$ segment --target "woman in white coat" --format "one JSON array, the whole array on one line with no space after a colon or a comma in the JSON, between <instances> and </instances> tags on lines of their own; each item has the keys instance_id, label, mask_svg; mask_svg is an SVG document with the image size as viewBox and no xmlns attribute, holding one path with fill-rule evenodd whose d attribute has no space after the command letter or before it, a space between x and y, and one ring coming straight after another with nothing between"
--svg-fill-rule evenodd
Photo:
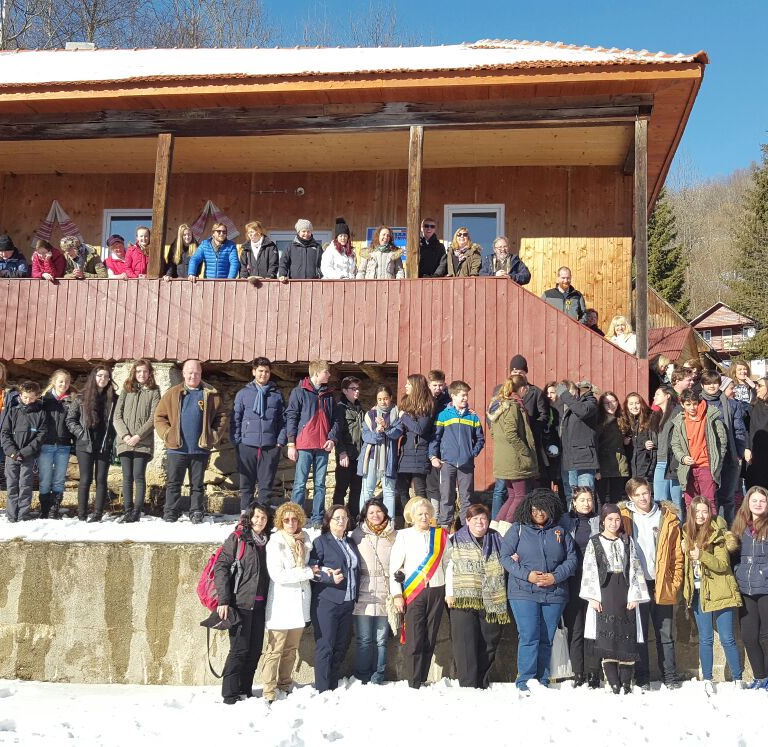
<instances>
[{"instance_id":1,"label":"woman in white coat","mask_svg":"<svg viewBox=\"0 0 768 747\"><path fill-rule=\"evenodd\" d=\"M275 518L275 532L267 544L266 561L271 582L269 589L265 617L265 627L267 631L267 644L262 671L263 697L268 704L274 701L278 689L286 693L290 691L297 650L306 624L310 619L311 588L310 583L316 572L309 564L312 543L303 529L306 519L303 509L295 503L287 502L278 507Z\"/></svg>"},{"instance_id":2,"label":"woman in white coat","mask_svg":"<svg viewBox=\"0 0 768 747\"><path fill-rule=\"evenodd\" d=\"M321 271L323 279L355 279L357 271L355 253L351 240L350 228L342 217L336 219L333 239L324 249L321 259Z\"/></svg>"}]
</instances>

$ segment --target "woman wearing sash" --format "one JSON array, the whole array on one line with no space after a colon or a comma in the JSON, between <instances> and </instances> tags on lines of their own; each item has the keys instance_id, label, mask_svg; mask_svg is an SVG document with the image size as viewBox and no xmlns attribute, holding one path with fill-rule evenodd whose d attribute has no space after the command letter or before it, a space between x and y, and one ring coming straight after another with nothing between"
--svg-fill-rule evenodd
<instances>
[{"instance_id":1,"label":"woman wearing sash","mask_svg":"<svg viewBox=\"0 0 768 747\"><path fill-rule=\"evenodd\" d=\"M487 689L489 677L502 631L502 624L510 622L503 569L500 560L501 535L490 527L490 512L484 504L472 504L467 511L467 524L450 537L450 556L446 571L446 603L449 608L454 659L460 686Z\"/></svg>"},{"instance_id":2,"label":"woman wearing sash","mask_svg":"<svg viewBox=\"0 0 768 747\"><path fill-rule=\"evenodd\" d=\"M395 606L405 617L404 627L405 647L409 670L409 686L418 688L426 682L443 612L445 588L445 574L444 570L447 533L440 528L431 527L431 522L434 517L434 509L428 498L413 499L409 507L413 521L413 526L398 532L390 557L390 589Z\"/></svg>"}]
</instances>

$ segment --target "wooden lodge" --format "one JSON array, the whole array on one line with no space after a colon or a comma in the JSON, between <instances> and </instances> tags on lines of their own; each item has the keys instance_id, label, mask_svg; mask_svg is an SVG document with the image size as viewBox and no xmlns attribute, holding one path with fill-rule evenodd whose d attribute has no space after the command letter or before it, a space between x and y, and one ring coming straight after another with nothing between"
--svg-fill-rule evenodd
<instances>
[{"instance_id":1,"label":"wooden lodge","mask_svg":"<svg viewBox=\"0 0 768 747\"><path fill-rule=\"evenodd\" d=\"M383 224L408 229L406 281L266 281L256 288L243 281L89 281L0 281L0 357L17 365L76 364L144 355L161 361L197 356L212 364L231 366L263 353L279 363L298 364L320 356L339 364L396 369L401 384L408 372L438 367L473 384L471 402L479 410L505 375L511 354L523 353L537 385L554 378L586 378L621 395L647 389L648 313L646 224L701 86L707 56L487 40L454 46L371 51L367 49L97 50L0 52L0 226L29 257L34 234L56 199L88 243L104 246L108 234L132 221L152 223L151 275L157 277L163 251L182 222L193 223L209 200L241 230L247 220L260 219L273 238L290 237L296 218L310 218L319 237L344 215L358 243L369 228ZM467 225L487 254L493 237L504 233L533 273L532 283L522 289L506 278L416 280L419 224L424 215L436 218L440 235L449 241L458 225ZM565 263L605 329L614 313L633 313L640 356L631 357L538 299ZM486 450L478 484L491 482L490 450ZM638 304L632 305L632 262L636 267Z\"/></svg>"},{"instance_id":2,"label":"wooden lodge","mask_svg":"<svg viewBox=\"0 0 768 747\"><path fill-rule=\"evenodd\" d=\"M729 360L738 356L739 350L743 344L750 340L755 335L757 327L757 320L735 311L723 302L719 301L691 321L691 325L716 352L722 360Z\"/></svg>"}]
</instances>

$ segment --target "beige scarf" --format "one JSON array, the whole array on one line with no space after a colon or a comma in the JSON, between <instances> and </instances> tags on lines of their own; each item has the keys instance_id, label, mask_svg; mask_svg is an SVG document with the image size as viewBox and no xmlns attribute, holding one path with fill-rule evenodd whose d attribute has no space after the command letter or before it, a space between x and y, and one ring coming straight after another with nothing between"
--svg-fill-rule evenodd
<instances>
[{"instance_id":1,"label":"beige scarf","mask_svg":"<svg viewBox=\"0 0 768 747\"><path fill-rule=\"evenodd\" d=\"M303 567L306 561L305 556L305 542L308 538L302 529L296 534L291 534L283 530L280 531L283 536L294 557L296 563L296 567Z\"/></svg>"}]
</instances>

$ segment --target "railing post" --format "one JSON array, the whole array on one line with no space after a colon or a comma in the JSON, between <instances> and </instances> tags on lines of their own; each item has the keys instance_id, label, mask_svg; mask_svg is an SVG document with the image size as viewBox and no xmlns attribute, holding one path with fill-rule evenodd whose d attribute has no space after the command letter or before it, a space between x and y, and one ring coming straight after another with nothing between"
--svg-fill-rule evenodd
<instances>
[{"instance_id":1,"label":"railing post","mask_svg":"<svg viewBox=\"0 0 768 747\"><path fill-rule=\"evenodd\" d=\"M407 212L406 277L413 278L418 278L420 235L421 207L421 189L423 158L423 126L411 126L410 131L409 146Z\"/></svg>"},{"instance_id":2,"label":"railing post","mask_svg":"<svg viewBox=\"0 0 768 747\"><path fill-rule=\"evenodd\" d=\"M161 272L166 231L168 193L174 145L174 136L169 133L160 133L158 139L155 172L152 225L149 262L148 269L148 277L153 278L159 277Z\"/></svg>"},{"instance_id":3,"label":"railing post","mask_svg":"<svg viewBox=\"0 0 768 747\"><path fill-rule=\"evenodd\" d=\"M648 120L639 118L635 121L634 140L634 248L636 271L636 320L637 354L639 358L648 359L648 266L647 221L648 210L647 199L647 148Z\"/></svg>"}]
</instances>

